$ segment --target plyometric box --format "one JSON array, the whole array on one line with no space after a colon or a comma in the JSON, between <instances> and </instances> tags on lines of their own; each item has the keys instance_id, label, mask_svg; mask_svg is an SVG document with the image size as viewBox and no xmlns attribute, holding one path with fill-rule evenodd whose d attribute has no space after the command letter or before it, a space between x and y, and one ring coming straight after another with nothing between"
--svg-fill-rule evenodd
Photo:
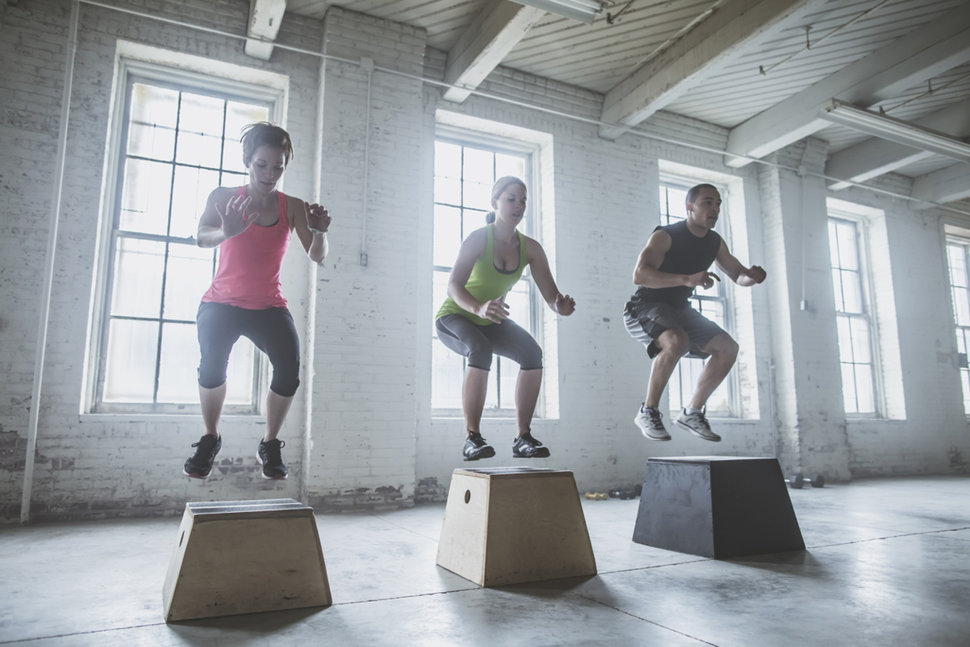
<instances>
[{"instance_id":1,"label":"plyometric box","mask_svg":"<svg viewBox=\"0 0 970 647\"><path fill-rule=\"evenodd\" d=\"M267 500L187 503L179 530L178 545L171 559L163 589L165 621L174 621L258 612L330 605L332 600L313 509L292 499L271 499Z\"/></svg>"},{"instance_id":2,"label":"plyometric box","mask_svg":"<svg viewBox=\"0 0 970 647\"><path fill-rule=\"evenodd\" d=\"M540 468L508 467L483 469L457 469L453 472L438 549L437 564L481 586L496 586L561 578L596 575L596 565L582 508L572 472Z\"/></svg>"},{"instance_id":3,"label":"plyometric box","mask_svg":"<svg viewBox=\"0 0 970 647\"><path fill-rule=\"evenodd\" d=\"M775 458L749 457L677 457L673 458L652 458L648 461L633 539L637 543L706 557L725 558L767 553L801 550L805 547L780 466Z\"/></svg>"}]
</instances>

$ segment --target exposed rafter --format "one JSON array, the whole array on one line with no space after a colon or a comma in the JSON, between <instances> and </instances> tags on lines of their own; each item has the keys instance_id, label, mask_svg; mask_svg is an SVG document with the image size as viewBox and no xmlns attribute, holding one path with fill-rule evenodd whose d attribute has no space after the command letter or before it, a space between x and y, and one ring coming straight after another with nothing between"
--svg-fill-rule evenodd
<instances>
[{"instance_id":1,"label":"exposed rafter","mask_svg":"<svg viewBox=\"0 0 970 647\"><path fill-rule=\"evenodd\" d=\"M828 122L818 116L832 97L854 105L870 106L882 100L891 98L945 71L970 60L970 2L962 6L945 14L777 104L734 128L729 135L727 149L730 154L726 162L729 166L740 167L747 165L754 158L760 158L827 127Z\"/></svg>"},{"instance_id":2,"label":"exposed rafter","mask_svg":"<svg viewBox=\"0 0 970 647\"><path fill-rule=\"evenodd\" d=\"M273 42L277 37L286 7L286 0L251 0L245 48L245 54L264 60L269 60L273 51Z\"/></svg>"},{"instance_id":3,"label":"exposed rafter","mask_svg":"<svg viewBox=\"0 0 970 647\"><path fill-rule=\"evenodd\" d=\"M753 41L773 35L810 10L822 5L825 0L735 0L721 4L708 18L699 23L666 49L642 65L607 93L602 111L601 121L622 127L604 126L599 129L603 138L614 139L624 131L623 126L630 127L636 125L674 101L706 77L741 55L744 46Z\"/></svg>"},{"instance_id":4,"label":"exposed rafter","mask_svg":"<svg viewBox=\"0 0 970 647\"><path fill-rule=\"evenodd\" d=\"M547 12L505 0L495 0L487 4L477 19L472 21L448 54L444 82L457 86L446 90L444 99L461 103L486 78L512 49Z\"/></svg>"}]
</instances>

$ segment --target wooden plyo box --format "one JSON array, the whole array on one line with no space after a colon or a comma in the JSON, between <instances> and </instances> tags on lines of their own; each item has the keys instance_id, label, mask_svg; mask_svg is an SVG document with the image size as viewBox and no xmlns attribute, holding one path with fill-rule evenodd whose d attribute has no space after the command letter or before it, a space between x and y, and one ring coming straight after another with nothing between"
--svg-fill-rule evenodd
<instances>
[{"instance_id":1,"label":"wooden plyo box","mask_svg":"<svg viewBox=\"0 0 970 647\"><path fill-rule=\"evenodd\" d=\"M485 587L562 578L595 575L597 571L585 519L572 472L539 468L507 467L484 469L457 469L453 472L438 549L437 564L473 582Z\"/></svg>"},{"instance_id":2,"label":"wooden plyo box","mask_svg":"<svg viewBox=\"0 0 970 647\"><path fill-rule=\"evenodd\" d=\"M312 508L291 499L272 499L264 501L187 502L179 531L178 545L171 559L163 589L165 622L267 611L331 605L332 599L318 533Z\"/></svg>"},{"instance_id":3,"label":"wooden plyo box","mask_svg":"<svg viewBox=\"0 0 970 647\"><path fill-rule=\"evenodd\" d=\"M648 461L633 538L634 542L655 547L719 559L769 553L804 550L805 546L778 460L766 457L697 457L652 458Z\"/></svg>"}]
</instances>

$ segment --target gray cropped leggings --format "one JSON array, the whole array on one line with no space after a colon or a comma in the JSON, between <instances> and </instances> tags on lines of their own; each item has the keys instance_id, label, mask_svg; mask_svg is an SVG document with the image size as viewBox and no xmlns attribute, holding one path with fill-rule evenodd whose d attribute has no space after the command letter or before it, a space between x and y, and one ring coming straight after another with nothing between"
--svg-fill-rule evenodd
<instances>
[{"instance_id":1,"label":"gray cropped leggings","mask_svg":"<svg viewBox=\"0 0 970 647\"><path fill-rule=\"evenodd\" d=\"M504 320L501 324L479 325L459 314L448 314L435 320L438 336L442 343L451 350L467 358L469 366L485 370L490 370L493 352L519 363L521 370L542 369L542 350L534 339L529 333L509 319Z\"/></svg>"}]
</instances>

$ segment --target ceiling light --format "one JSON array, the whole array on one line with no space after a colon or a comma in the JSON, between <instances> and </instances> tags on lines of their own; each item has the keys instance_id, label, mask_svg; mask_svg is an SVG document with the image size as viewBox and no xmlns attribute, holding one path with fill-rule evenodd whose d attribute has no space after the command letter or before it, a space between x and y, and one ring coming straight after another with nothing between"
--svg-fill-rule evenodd
<instances>
[{"instance_id":1,"label":"ceiling light","mask_svg":"<svg viewBox=\"0 0 970 647\"><path fill-rule=\"evenodd\" d=\"M855 107L832 99L819 115L824 120L847 126L870 135L923 150L935 153L970 163L970 144L941 132L928 129L879 113Z\"/></svg>"},{"instance_id":2,"label":"ceiling light","mask_svg":"<svg viewBox=\"0 0 970 647\"><path fill-rule=\"evenodd\" d=\"M596 14L602 13L605 3L597 0L512 0L516 3L533 7L587 24L592 23Z\"/></svg>"}]
</instances>

